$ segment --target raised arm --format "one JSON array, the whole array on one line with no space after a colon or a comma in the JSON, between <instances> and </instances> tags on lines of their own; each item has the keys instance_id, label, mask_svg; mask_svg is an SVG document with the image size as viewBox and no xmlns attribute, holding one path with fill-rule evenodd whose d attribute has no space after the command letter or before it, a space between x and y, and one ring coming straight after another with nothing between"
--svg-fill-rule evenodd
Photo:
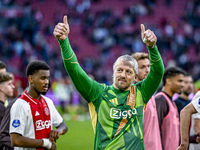
<instances>
[{"instance_id":1,"label":"raised arm","mask_svg":"<svg viewBox=\"0 0 200 150\"><path fill-rule=\"evenodd\" d=\"M60 46L65 68L70 76L70 77L76 88L79 92L84 98L86 100L89 102L95 100L96 97L98 97L98 93L102 93L101 92L104 88L104 86L91 79L83 70L80 66L77 60L77 58L71 47L69 42L68 35L70 31L69 26L67 19L67 16L64 16L63 19L63 23L59 23L56 25L53 33L56 38L58 39Z\"/></svg>"},{"instance_id":2,"label":"raised arm","mask_svg":"<svg viewBox=\"0 0 200 150\"><path fill-rule=\"evenodd\" d=\"M150 71L146 79L145 79L141 82L138 83L138 85L140 84L141 89L142 89L145 103L149 102L148 101L158 88L161 82L164 72L164 67L162 59L158 50L157 45L156 47L157 38L154 33L154 32L148 29L149 30L145 30L145 27L142 23L141 25L141 36L143 41L147 46L149 54L150 65Z\"/></svg>"}]
</instances>

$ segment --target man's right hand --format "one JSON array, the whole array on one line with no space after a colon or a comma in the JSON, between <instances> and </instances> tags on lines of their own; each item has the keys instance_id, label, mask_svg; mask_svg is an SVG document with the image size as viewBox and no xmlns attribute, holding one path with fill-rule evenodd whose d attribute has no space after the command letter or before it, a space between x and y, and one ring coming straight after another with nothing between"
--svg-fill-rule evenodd
<instances>
[{"instance_id":1,"label":"man's right hand","mask_svg":"<svg viewBox=\"0 0 200 150\"><path fill-rule=\"evenodd\" d=\"M56 38L60 40L62 40L66 39L70 31L69 26L67 19L67 18L66 14L63 18L63 23L59 23L55 26L54 31L53 33Z\"/></svg>"}]
</instances>

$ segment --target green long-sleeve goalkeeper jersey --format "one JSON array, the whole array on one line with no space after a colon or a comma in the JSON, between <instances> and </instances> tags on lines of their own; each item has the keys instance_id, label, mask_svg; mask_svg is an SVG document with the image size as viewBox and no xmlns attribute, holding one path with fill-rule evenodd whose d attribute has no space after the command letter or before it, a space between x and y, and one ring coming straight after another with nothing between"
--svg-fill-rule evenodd
<instances>
[{"instance_id":1,"label":"green long-sleeve goalkeeper jersey","mask_svg":"<svg viewBox=\"0 0 200 150\"><path fill-rule=\"evenodd\" d=\"M145 105L151 97L155 92L159 86L163 75L164 69L163 63L159 53L156 46L153 48L148 47L151 67L150 68L150 72L146 79L136 84L131 86L131 90L121 91L111 86L104 85L97 82L88 77L87 75L80 66L74 53L70 45L68 38L64 40L59 42L64 63L66 69L71 79L79 93L80 93L89 104L91 118L93 127L95 133L94 150L140 150L144 149L143 134L143 113Z\"/></svg>"}]
</instances>

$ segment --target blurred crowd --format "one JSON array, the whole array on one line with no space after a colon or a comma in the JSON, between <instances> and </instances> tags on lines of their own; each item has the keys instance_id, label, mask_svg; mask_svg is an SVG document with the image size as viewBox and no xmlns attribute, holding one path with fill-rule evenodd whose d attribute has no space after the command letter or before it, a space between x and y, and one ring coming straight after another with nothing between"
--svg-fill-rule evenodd
<instances>
[{"instance_id":1,"label":"blurred crowd","mask_svg":"<svg viewBox=\"0 0 200 150\"><path fill-rule=\"evenodd\" d=\"M88 42L71 44L76 53L87 53L84 48L87 45L94 44L98 52L98 57L82 57L79 61L84 70L88 73L93 75L96 80L103 83L110 84L112 74L111 70L113 63L118 56L125 53L131 54L135 52L147 52L146 47L142 41L140 35L140 23L144 23L149 28L154 31L158 38L157 45L161 53L165 67L174 65L183 69L192 74L194 81L197 81L200 77L200 1L196 0L182 0L185 9L183 9L181 15L178 16L178 20L169 19L165 13L160 20L154 20L158 14L154 11L161 9L158 4L158 1L152 0L144 0L139 3L136 1L130 1L115 0L119 5L120 12L113 11L112 7L103 9L93 9L93 6L102 5L107 2L104 0L58 0L55 2L62 5L64 9L46 10L54 12L53 19L45 24L44 10L36 6L39 5L47 6L51 0L40 0L36 2L33 0L1 0L0 5L0 60L4 61L7 65L7 70L13 73L19 85L20 91L26 87L27 82L25 79L25 66L31 61L36 59L43 60L49 64L51 68L51 74L52 82L62 80L67 75L65 71L57 41L49 42L49 39L53 38L53 29L56 24L61 21L63 14L67 14L69 18L69 22L70 26L78 26L80 29L80 37L84 37ZM165 8L170 9L173 5L175 0L163 0ZM130 2L130 5L123 5ZM71 33L76 32L72 30ZM73 36L72 38L77 38Z\"/></svg>"}]
</instances>

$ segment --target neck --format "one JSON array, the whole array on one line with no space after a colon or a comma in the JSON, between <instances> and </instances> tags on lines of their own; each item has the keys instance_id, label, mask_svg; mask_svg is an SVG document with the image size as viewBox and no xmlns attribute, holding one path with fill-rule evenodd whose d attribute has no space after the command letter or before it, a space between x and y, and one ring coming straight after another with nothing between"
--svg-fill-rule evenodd
<instances>
[{"instance_id":1,"label":"neck","mask_svg":"<svg viewBox=\"0 0 200 150\"><path fill-rule=\"evenodd\" d=\"M186 99L184 100L189 100L188 96L190 96L183 93L182 93L178 96L181 98Z\"/></svg>"},{"instance_id":2,"label":"neck","mask_svg":"<svg viewBox=\"0 0 200 150\"><path fill-rule=\"evenodd\" d=\"M5 95L5 93L4 95L1 91L0 94L0 102L1 100L4 104L7 98Z\"/></svg>"},{"instance_id":3,"label":"neck","mask_svg":"<svg viewBox=\"0 0 200 150\"><path fill-rule=\"evenodd\" d=\"M165 86L162 88L162 91L169 95L171 97L173 97L174 93L174 92L171 91L170 88L169 88Z\"/></svg>"},{"instance_id":4,"label":"neck","mask_svg":"<svg viewBox=\"0 0 200 150\"><path fill-rule=\"evenodd\" d=\"M34 89L31 87L29 87L27 91L27 94L31 96L33 98L37 100L41 99L40 98L40 93L39 93Z\"/></svg>"}]
</instances>

